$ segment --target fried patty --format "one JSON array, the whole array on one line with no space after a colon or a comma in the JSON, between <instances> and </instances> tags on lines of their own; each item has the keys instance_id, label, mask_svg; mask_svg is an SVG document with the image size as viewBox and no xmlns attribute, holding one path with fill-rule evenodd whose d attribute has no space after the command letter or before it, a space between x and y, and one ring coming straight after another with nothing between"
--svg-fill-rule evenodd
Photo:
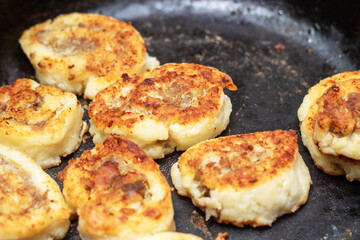
<instances>
[{"instance_id":1,"label":"fried patty","mask_svg":"<svg viewBox=\"0 0 360 240\"><path fill-rule=\"evenodd\" d=\"M47 175L35 161L24 154L9 147L0 144L0 239L32 239L36 240L51 239L60 239L64 238L68 230L70 223L69 219L70 215L70 211L66 203L56 182L48 175Z\"/></svg>"},{"instance_id":2,"label":"fried patty","mask_svg":"<svg viewBox=\"0 0 360 240\"><path fill-rule=\"evenodd\" d=\"M79 224L78 229L82 239L131 239L161 232L176 230L173 218L174 214L172 204L170 187L158 166L144 151L131 141L119 138L110 137L102 144L98 144L91 150L87 150L78 158L70 161L68 166L57 177L63 181L64 186L63 191L67 202L73 213L77 213L79 217Z\"/></svg>"},{"instance_id":3,"label":"fried patty","mask_svg":"<svg viewBox=\"0 0 360 240\"><path fill-rule=\"evenodd\" d=\"M64 90L73 92L80 95L84 93L86 98L93 99L96 93L115 81L123 73L139 73L158 66L159 62L153 57L147 55L144 41L136 29L129 23L97 14L79 13L61 14L54 19L40 23L28 29L24 32L19 40L21 46L34 68L36 73L36 77L42 84L51 85L55 85Z\"/></svg>"},{"instance_id":4,"label":"fried patty","mask_svg":"<svg viewBox=\"0 0 360 240\"><path fill-rule=\"evenodd\" d=\"M171 177L178 194L190 197L193 203L204 211L207 219L214 217L218 222L230 223L240 227L247 225L254 227L267 225L271 226L278 216L294 212L307 201L311 180L308 169L298 151L297 138L295 131L276 130L274 131L260 132L222 137L202 142L190 148L181 155L178 161L171 169Z\"/></svg>"},{"instance_id":5,"label":"fried patty","mask_svg":"<svg viewBox=\"0 0 360 240\"><path fill-rule=\"evenodd\" d=\"M227 127L232 107L230 99L224 94L223 87L232 90L237 89L228 75L214 68L196 64L187 64L167 64L151 71L136 75L123 74L122 79L97 94L94 101L90 103L89 112L91 125L90 132L94 137L94 142L99 143L112 134L116 134L133 141L141 147L153 158L161 158L175 150L184 150L201 141L212 138L218 135Z\"/></svg>"},{"instance_id":6,"label":"fried patty","mask_svg":"<svg viewBox=\"0 0 360 240\"><path fill-rule=\"evenodd\" d=\"M345 175L349 181L360 180L360 154L359 150L360 146L360 89L360 71L342 73L332 76L321 81L310 89L305 97L298 111L298 115L303 144L307 147L316 166L326 173L332 175Z\"/></svg>"},{"instance_id":7,"label":"fried patty","mask_svg":"<svg viewBox=\"0 0 360 240\"><path fill-rule=\"evenodd\" d=\"M65 92L54 86L43 86L32 80L28 79L19 79L12 84L0 87L0 143L17 149L23 152L32 158L44 168L46 168L60 164L61 161L60 156L66 156L72 153L80 146L83 134L87 128L86 123L82 120L84 111L76 97L73 93Z\"/></svg>"}]
</instances>

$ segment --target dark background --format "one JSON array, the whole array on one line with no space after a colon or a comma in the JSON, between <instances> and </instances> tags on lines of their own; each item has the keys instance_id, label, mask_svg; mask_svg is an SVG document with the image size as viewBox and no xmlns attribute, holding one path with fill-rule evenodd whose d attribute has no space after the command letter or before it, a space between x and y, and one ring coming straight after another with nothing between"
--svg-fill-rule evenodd
<instances>
[{"instance_id":1,"label":"dark background","mask_svg":"<svg viewBox=\"0 0 360 240\"><path fill-rule=\"evenodd\" d=\"M230 240L243 239L360 239L360 182L348 182L344 176L337 177L324 174L315 167L306 148L302 145L298 126L297 111L308 89L322 79L340 72L358 70L360 65L360 20L359 16L360 1L312 1L308 0L298 1L293 0L273 1L260 0L252 1L123 1L68 0L26 1L0 0L0 85L12 83L18 78L25 77L34 78L34 72L17 41L23 31L33 25L62 13L67 13L76 11L98 13L132 22L144 38L150 55L157 57L162 64L169 62L193 62L215 67L229 74L239 89L235 92L226 91L234 104L229 126L221 135L236 134L279 129L294 129L298 131L300 152L309 168L313 182L310 192L308 202L295 213L278 218L272 227L238 228L231 225L219 224L212 220L203 223L203 213L193 206L190 199L179 196L173 191L173 198L177 230L181 232L190 232L207 239L214 239L219 232L228 232ZM69 159L80 156L83 151L93 146L90 137L75 154L63 159L61 166L45 170L62 185L56 178L56 173L65 167ZM177 152L157 162L171 185L169 169L181 153ZM76 230L77 222L73 221L66 239L80 239ZM283 51L276 51L276 44L284 45ZM88 101L80 99L86 110Z\"/></svg>"}]
</instances>

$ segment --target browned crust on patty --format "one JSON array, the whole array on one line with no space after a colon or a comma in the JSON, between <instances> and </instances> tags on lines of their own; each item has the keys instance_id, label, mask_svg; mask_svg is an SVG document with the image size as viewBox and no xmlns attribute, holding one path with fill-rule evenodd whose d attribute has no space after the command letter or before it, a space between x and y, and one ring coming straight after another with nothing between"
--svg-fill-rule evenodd
<instances>
[{"instance_id":1,"label":"browned crust on patty","mask_svg":"<svg viewBox=\"0 0 360 240\"><path fill-rule=\"evenodd\" d=\"M356 71L352 72L343 72L322 80L307 91L310 97L310 101L306 114L302 113L304 112L305 102L300 106L298 114L303 137L307 138L311 139L318 149L317 144L313 137L317 120L319 120L319 127L330 130L336 134L341 135L348 132L353 128L348 124L353 124L357 117L352 113L348 111L357 107L357 105L353 103L353 100L347 101L337 99L339 95L339 88L344 82L348 82L356 88L357 82L360 78L360 71ZM326 174L335 175L344 175L345 173L342 164L354 166L360 165L360 161L340 155L337 156L323 153L318 148L319 153L311 153L313 158L327 158L330 164L325 168L320 162L325 160L314 160L314 164ZM340 105L347 108L343 109L339 109ZM311 146L306 147L311 148ZM321 154L321 156L316 155Z\"/></svg>"},{"instance_id":2,"label":"browned crust on patty","mask_svg":"<svg viewBox=\"0 0 360 240\"><path fill-rule=\"evenodd\" d=\"M104 143L96 145L94 149L85 151L80 158L69 161L69 165L61 172L58 174L58 178L64 182L64 193L68 202L73 209L75 208L80 217L84 229L90 234L96 235L101 234L118 235L123 231L138 232L142 233L143 229L136 229L136 225L140 224L144 225L146 221L152 226L156 226L160 224L169 225L171 222L167 219L172 219L173 213L170 187L165 178L160 171L158 165L144 151L131 141L113 136L104 141ZM163 198L157 200L153 200L153 193L151 188L155 185L161 189ZM138 208L134 208L131 204L140 204Z\"/></svg>"},{"instance_id":3,"label":"browned crust on patty","mask_svg":"<svg viewBox=\"0 0 360 240\"><path fill-rule=\"evenodd\" d=\"M157 121L171 123L178 123L184 125L195 121L201 118L215 115L219 109L220 105L220 98L224 87L234 90L237 89L229 76L213 68L195 64L167 64L152 71L137 75L123 75L121 79L111 86L97 94L94 101L90 104L89 115L95 122L97 128L109 128L113 126L117 126L123 128L131 128L136 123L146 116ZM120 92L123 88L129 86L133 88L126 96L121 96Z\"/></svg>"},{"instance_id":4,"label":"browned crust on patty","mask_svg":"<svg viewBox=\"0 0 360 240\"><path fill-rule=\"evenodd\" d=\"M287 131L279 130L273 131L261 132L223 137L201 143L187 150L179 159L179 166L180 170L183 175L194 175L195 179L199 180L210 189L223 189L230 188L239 189L261 184L278 175L292 166L298 149L296 132L293 130ZM220 158L219 163L210 162L203 166L202 164L203 158L208 152ZM222 171L226 169L225 173Z\"/></svg>"},{"instance_id":5,"label":"browned crust on patty","mask_svg":"<svg viewBox=\"0 0 360 240\"><path fill-rule=\"evenodd\" d=\"M56 112L58 109L53 110L48 108L43 108L44 100L45 96L50 96L56 98L66 97L68 93L64 92L58 88L53 86L45 86L41 85L34 87L32 83L32 80L23 78L16 80L13 84L0 87L0 126L3 130L1 131L6 131L6 135L15 134L27 136L26 135L30 133L19 131L17 125L28 126L37 131L50 132L62 126L66 120L64 117L67 111L71 111L71 109L65 110L61 113ZM77 101L77 105L79 106L81 102ZM56 121L49 121L51 120L55 120L56 117Z\"/></svg>"},{"instance_id":6,"label":"browned crust on patty","mask_svg":"<svg viewBox=\"0 0 360 240\"><path fill-rule=\"evenodd\" d=\"M103 76L126 72L131 72L140 65L144 65L146 49L144 41L138 32L132 27L131 23L124 22L111 17L103 16L98 14L78 13L60 15L53 20L48 20L42 23L35 25L24 32L19 40L26 53L28 44L40 43L53 51L55 55L62 58L55 58L51 55L37 59L37 55L44 53L31 51L27 54L31 63L39 67L40 70L45 72L48 69L58 68L57 66L67 72L67 80L72 81L85 72L93 72L99 76ZM70 60L75 56L83 56L86 63L80 68ZM69 20L73 20L70 24Z\"/></svg>"},{"instance_id":7,"label":"browned crust on patty","mask_svg":"<svg viewBox=\"0 0 360 240\"><path fill-rule=\"evenodd\" d=\"M330 131L331 133L336 134L340 136L346 135L354 131L355 128L360 125L359 121L360 107L360 79L353 79L345 82L332 85L320 98L317 103L319 106L317 114L317 120L320 127L326 131Z\"/></svg>"}]
</instances>

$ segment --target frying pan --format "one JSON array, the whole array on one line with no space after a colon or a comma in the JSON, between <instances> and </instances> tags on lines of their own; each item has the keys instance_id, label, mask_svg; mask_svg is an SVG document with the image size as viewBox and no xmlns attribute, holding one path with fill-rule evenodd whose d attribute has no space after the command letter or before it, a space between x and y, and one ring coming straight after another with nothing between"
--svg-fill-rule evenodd
<instances>
[{"instance_id":1,"label":"frying pan","mask_svg":"<svg viewBox=\"0 0 360 240\"><path fill-rule=\"evenodd\" d=\"M203 213L193 206L190 199L178 196L176 191L172 192L177 230L181 232L190 232L207 239L214 239L219 232L229 232L229 240L244 239L360 239L360 185L359 181L349 182L342 176L337 177L324 174L315 167L306 148L301 143L297 117L297 110L308 88L323 78L339 72L358 70L360 65L360 19L357 14L360 7L360 1L316 1L310 0L294 1L268 1L264 0L250 1L211 1L207 0L191 1L125 1L107 0L103 1L89 0L78 1L70 0L42 0L31 1L1 0L0 5L0 85L9 84L22 77L34 78L34 70L22 52L17 41L23 31L33 25L62 13L67 13L76 11L98 13L132 22L143 36L150 54L157 57L161 63L174 62L193 62L215 67L229 74L233 79L239 90L235 92L226 92L232 100L233 108L229 126L221 135L227 135L279 129L294 129L298 131L299 139L299 150L309 168L313 182L307 203L296 212L279 218L272 227L238 228L231 225L219 224L213 220L205 221ZM74 154L64 159L60 166L45 170L62 186L55 175L66 166L69 159L77 157L85 150L94 147L90 137ZM162 171L172 186L169 170L181 153L176 152L158 161ZM76 229L78 221L73 221L65 239L80 239ZM88 101L80 99L86 110ZM85 118L88 122L87 111Z\"/></svg>"}]
</instances>

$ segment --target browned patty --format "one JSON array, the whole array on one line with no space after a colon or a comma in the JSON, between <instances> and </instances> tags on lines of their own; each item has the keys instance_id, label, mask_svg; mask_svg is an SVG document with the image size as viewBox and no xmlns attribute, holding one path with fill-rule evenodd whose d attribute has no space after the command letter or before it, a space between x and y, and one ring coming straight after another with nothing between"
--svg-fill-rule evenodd
<instances>
[{"instance_id":1,"label":"browned patty","mask_svg":"<svg viewBox=\"0 0 360 240\"><path fill-rule=\"evenodd\" d=\"M94 142L101 142L111 134L118 134L135 142L144 149L154 158L161 158L165 154L171 153L175 149L184 150L196 143L214 137L222 132L228 124L231 111L231 101L223 92L223 87L232 90L237 89L228 75L214 68L196 64L183 64L167 64L148 72L136 75L123 75L121 79L106 89L97 94L94 101L90 103L89 114L91 121L90 133L94 135Z\"/></svg>"},{"instance_id":2,"label":"browned patty","mask_svg":"<svg viewBox=\"0 0 360 240\"><path fill-rule=\"evenodd\" d=\"M341 73L325 79L321 81L310 89L299 109L298 114L303 143L308 148L316 166L326 173L333 175L345 175L351 181L360 179L360 155L358 150L360 139L359 131L360 123L359 119L360 79L359 71Z\"/></svg>"},{"instance_id":3,"label":"browned patty","mask_svg":"<svg viewBox=\"0 0 360 240\"><path fill-rule=\"evenodd\" d=\"M158 166L144 151L131 141L113 137L108 139L102 144L96 145L94 149L85 151L80 158L70 161L68 166L58 176L64 183L63 193L71 209L79 215L79 232L83 236L99 239L105 235L111 237L116 236L123 239L131 239L139 235L174 230L173 211L170 187Z\"/></svg>"}]
</instances>

